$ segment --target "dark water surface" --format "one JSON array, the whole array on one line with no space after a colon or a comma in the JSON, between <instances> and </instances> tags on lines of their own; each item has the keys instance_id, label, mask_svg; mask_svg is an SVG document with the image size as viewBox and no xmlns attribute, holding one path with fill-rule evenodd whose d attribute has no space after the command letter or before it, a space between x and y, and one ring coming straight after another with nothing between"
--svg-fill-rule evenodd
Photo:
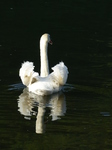
<instances>
[{"instance_id":1,"label":"dark water surface","mask_svg":"<svg viewBox=\"0 0 112 150\"><path fill-rule=\"evenodd\" d=\"M112 149L112 18L111 1L99 0L90 1L86 0L59 0L61 1L55 0L54 1L48 0L38 0L36 1L23 1L19 2L15 1L14 2L10 1L6 3L1 1L0 4L1 17L0 22L0 69L1 67L0 76L0 149L7 150L5 149L18 150L54 150L97 150L101 149L108 150ZM53 42L53 46L49 46L49 63L51 68L60 61L64 61L67 66L68 66L69 72L68 84L64 88L64 92L45 97L37 96L27 92L22 85L18 73L22 62L27 60L35 62L35 70L39 71L40 66L39 43L40 36L47 31L51 36Z\"/></svg>"}]
</instances>

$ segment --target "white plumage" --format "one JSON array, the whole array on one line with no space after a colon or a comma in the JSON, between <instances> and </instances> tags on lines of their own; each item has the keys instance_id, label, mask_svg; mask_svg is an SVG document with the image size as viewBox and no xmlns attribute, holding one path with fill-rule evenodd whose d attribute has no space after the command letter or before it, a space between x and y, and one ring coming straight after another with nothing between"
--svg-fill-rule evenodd
<instances>
[{"instance_id":1,"label":"white plumage","mask_svg":"<svg viewBox=\"0 0 112 150\"><path fill-rule=\"evenodd\" d=\"M33 78L34 76L38 76L39 74L36 72L34 72L34 67L36 66L33 66L33 62L26 61L28 62L24 62L22 65L22 66L19 71L19 75L21 79L23 84L27 86L29 86L29 85L33 83L31 82L34 82Z\"/></svg>"},{"instance_id":2,"label":"white plumage","mask_svg":"<svg viewBox=\"0 0 112 150\"><path fill-rule=\"evenodd\" d=\"M63 85L66 83L68 76L68 70L66 66L65 66L63 62L61 62L53 67L52 68L53 72L49 74L49 69L47 55L47 48L48 42L51 42L50 37L48 34L44 34L41 38L41 41L43 41L43 42L39 42L43 44L44 45L40 45L41 53L41 76L36 72L34 72L34 67L33 62L31 62L27 61L23 63L21 69L20 67L19 75L22 81L22 83L28 87L29 91L39 95L49 95L53 93L57 92L61 90Z\"/></svg>"}]
</instances>

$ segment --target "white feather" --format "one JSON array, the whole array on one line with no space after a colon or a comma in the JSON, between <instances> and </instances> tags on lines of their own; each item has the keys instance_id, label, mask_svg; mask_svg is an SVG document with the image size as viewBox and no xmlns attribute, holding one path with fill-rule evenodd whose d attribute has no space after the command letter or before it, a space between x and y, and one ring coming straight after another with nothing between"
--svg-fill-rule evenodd
<instances>
[{"instance_id":1,"label":"white feather","mask_svg":"<svg viewBox=\"0 0 112 150\"><path fill-rule=\"evenodd\" d=\"M38 76L38 73L34 72L33 69L34 71L34 66L32 62L27 61L27 62L22 63L22 66L19 71L19 75L24 85L28 86L30 83L31 85L31 83L33 79L33 77Z\"/></svg>"},{"instance_id":2,"label":"white feather","mask_svg":"<svg viewBox=\"0 0 112 150\"><path fill-rule=\"evenodd\" d=\"M53 72L54 70L53 75L54 75L56 80L58 81L60 85L64 85L66 83L68 76L68 70L66 66L65 66L63 62L61 62L53 67L52 68Z\"/></svg>"},{"instance_id":3,"label":"white feather","mask_svg":"<svg viewBox=\"0 0 112 150\"><path fill-rule=\"evenodd\" d=\"M41 95L47 95L57 92L61 90L63 85L66 83L68 75L68 70L66 66L65 66L63 62L62 62L58 64L52 68L53 70L53 72L46 77L42 77L38 76L34 77L38 80L36 82L30 85L29 86L29 91L31 91L36 94Z\"/></svg>"}]
</instances>

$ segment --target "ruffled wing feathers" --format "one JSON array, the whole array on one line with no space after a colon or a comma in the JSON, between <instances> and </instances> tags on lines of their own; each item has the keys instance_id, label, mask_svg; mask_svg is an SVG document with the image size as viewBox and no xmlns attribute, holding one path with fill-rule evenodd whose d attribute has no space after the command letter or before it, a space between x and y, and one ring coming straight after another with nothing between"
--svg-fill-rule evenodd
<instances>
[{"instance_id":1,"label":"ruffled wing feathers","mask_svg":"<svg viewBox=\"0 0 112 150\"><path fill-rule=\"evenodd\" d=\"M53 73L51 74L55 76L55 78L60 85L64 85L66 83L68 76L68 72L69 74L68 69L64 64L65 63L61 62L60 63L56 65L53 67L52 66Z\"/></svg>"},{"instance_id":2,"label":"ruffled wing feathers","mask_svg":"<svg viewBox=\"0 0 112 150\"><path fill-rule=\"evenodd\" d=\"M39 74L35 72L34 71L34 67L35 67L32 62L27 61L23 63L22 64L22 65L19 71L19 75L23 83L23 84L27 86L33 82L33 83L36 82L37 78L36 80L36 76L40 75Z\"/></svg>"}]
</instances>

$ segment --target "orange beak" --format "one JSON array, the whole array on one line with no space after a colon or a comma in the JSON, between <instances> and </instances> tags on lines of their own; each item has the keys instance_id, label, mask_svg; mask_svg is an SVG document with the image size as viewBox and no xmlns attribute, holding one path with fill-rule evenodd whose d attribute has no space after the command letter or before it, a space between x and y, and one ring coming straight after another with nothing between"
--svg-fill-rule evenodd
<instances>
[{"instance_id":1,"label":"orange beak","mask_svg":"<svg viewBox=\"0 0 112 150\"><path fill-rule=\"evenodd\" d=\"M52 46L53 43L50 39L49 44L51 44Z\"/></svg>"}]
</instances>

